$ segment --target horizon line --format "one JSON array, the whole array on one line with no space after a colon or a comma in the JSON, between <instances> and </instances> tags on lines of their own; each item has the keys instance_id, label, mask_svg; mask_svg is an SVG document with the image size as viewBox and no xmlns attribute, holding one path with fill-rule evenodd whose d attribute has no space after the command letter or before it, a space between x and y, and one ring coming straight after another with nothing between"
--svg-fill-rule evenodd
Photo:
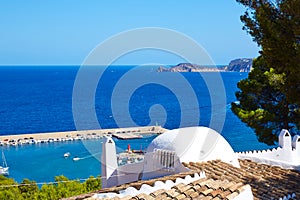
<instances>
[{"instance_id":1,"label":"horizon line","mask_svg":"<svg viewBox=\"0 0 300 200\"><path fill-rule=\"evenodd\" d=\"M59 66L64 67L62 66L69 67L79 67L83 64L0 64L0 67L40 67L52 67ZM176 66L183 63L189 63L187 62L179 62L181 63L173 64L148 64L144 65L138 64L119 64L105 65L95 64L83 65L86 66L144 66L142 67L151 66ZM214 64L216 65L208 64L201 64L191 63L189 64L194 64L202 66L225 66L229 64Z\"/></svg>"}]
</instances>

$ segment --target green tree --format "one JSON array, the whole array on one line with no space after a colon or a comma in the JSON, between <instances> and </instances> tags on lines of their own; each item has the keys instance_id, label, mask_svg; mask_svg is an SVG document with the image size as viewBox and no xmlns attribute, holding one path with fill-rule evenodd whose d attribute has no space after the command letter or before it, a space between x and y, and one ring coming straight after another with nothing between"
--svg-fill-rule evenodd
<instances>
[{"instance_id":1,"label":"green tree","mask_svg":"<svg viewBox=\"0 0 300 200\"><path fill-rule=\"evenodd\" d=\"M19 184L13 180L14 179L4 177L3 175L0 175L0 200L13 200L18 199L22 200L23 198L20 191L17 186Z\"/></svg>"},{"instance_id":2,"label":"green tree","mask_svg":"<svg viewBox=\"0 0 300 200\"><path fill-rule=\"evenodd\" d=\"M37 199L46 200L54 200L59 199L59 197L57 193L56 186L52 184L43 184L37 196Z\"/></svg>"},{"instance_id":3,"label":"green tree","mask_svg":"<svg viewBox=\"0 0 300 200\"><path fill-rule=\"evenodd\" d=\"M35 181L30 181L32 180L25 179L19 184L12 179L0 175L0 200L34 200L32 199L39 200L57 200L62 198L74 196L99 189L100 189L101 185L101 178L99 177L95 178L91 176L89 179L82 183L78 180L70 180L66 177L62 175L54 177L56 183L50 184L45 184L39 189Z\"/></svg>"},{"instance_id":4,"label":"green tree","mask_svg":"<svg viewBox=\"0 0 300 200\"><path fill-rule=\"evenodd\" d=\"M300 125L300 49L300 0L279 0L275 1L267 0L236 0L240 3L247 7L247 11L240 17L244 24L243 28L249 33L261 48L260 57L253 62L253 70L249 73L248 78L239 82L237 87L241 90L235 94L240 103L232 103L232 111L244 122L250 127L254 129L260 141L271 145L277 140L277 136L282 128L288 129L293 134L298 134Z\"/></svg>"},{"instance_id":5,"label":"green tree","mask_svg":"<svg viewBox=\"0 0 300 200\"><path fill-rule=\"evenodd\" d=\"M63 198L77 195L81 194L85 192L85 188L83 184L81 184L79 180L77 181L71 181L67 178L65 176L61 175L62 176L57 176L55 177L55 181L58 182L56 188L57 195L59 198Z\"/></svg>"},{"instance_id":6,"label":"green tree","mask_svg":"<svg viewBox=\"0 0 300 200\"><path fill-rule=\"evenodd\" d=\"M31 181L27 179L24 179L18 187L24 199L33 199L33 195L34 197L38 191L38 187L35 181Z\"/></svg>"},{"instance_id":7,"label":"green tree","mask_svg":"<svg viewBox=\"0 0 300 200\"><path fill-rule=\"evenodd\" d=\"M87 179L84 183L86 191L90 192L91 191L95 191L100 189L101 187L101 180L100 176L99 176L95 178L92 176L90 176L89 179Z\"/></svg>"}]
</instances>

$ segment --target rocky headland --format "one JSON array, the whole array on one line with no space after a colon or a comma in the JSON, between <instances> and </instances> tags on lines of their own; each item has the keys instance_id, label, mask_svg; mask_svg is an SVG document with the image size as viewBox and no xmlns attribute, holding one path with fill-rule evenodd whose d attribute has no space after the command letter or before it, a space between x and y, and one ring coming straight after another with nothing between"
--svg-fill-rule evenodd
<instances>
[{"instance_id":1,"label":"rocky headland","mask_svg":"<svg viewBox=\"0 0 300 200\"><path fill-rule=\"evenodd\" d=\"M175 66L169 67L162 67L162 66L157 69L157 72L250 72L250 71L252 67L252 60L254 59L246 58L241 58L233 60L226 66L218 67L202 66L197 64L185 63L181 63Z\"/></svg>"},{"instance_id":2,"label":"rocky headland","mask_svg":"<svg viewBox=\"0 0 300 200\"><path fill-rule=\"evenodd\" d=\"M224 67L225 72L226 71L235 72L250 72L252 68L252 65L253 59L247 58L240 58L238 59L232 60L229 64L229 65Z\"/></svg>"}]
</instances>

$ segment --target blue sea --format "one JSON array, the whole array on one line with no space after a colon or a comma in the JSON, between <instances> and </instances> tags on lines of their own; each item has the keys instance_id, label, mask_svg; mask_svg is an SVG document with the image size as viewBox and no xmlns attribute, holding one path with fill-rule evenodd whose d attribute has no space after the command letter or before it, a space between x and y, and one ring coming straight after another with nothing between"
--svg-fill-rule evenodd
<instances>
[{"instance_id":1,"label":"blue sea","mask_svg":"<svg viewBox=\"0 0 300 200\"><path fill-rule=\"evenodd\" d=\"M257 149L265 149L269 147L257 141L254 131L241 122L230 110L230 103L236 101L235 96L238 81L247 77L248 73L219 73L215 72L203 73L155 73L155 67L148 66L137 68L133 66L111 66L102 70L101 76L96 82L96 86L89 86L89 80L79 79L79 66L2 66L0 70L0 135L68 131L82 129L109 128L154 125L158 124L168 129L190 126L208 126L218 130L228 141L235 151L241 151ZM72 141L57 143L3 147L10 170L10 177L19 182L26 178L42 183L53 181L55 176L63 174L71 179L83 179L101 174L100 170L101 140ZM156 136L148 135L141 139L127 140L115 140L119 152L123 151L129 143L133 149L144 149ZM224 86L224 94L214 89L221 85ZM75 162L70 158L75 155L81 158L79 161ZM72 156L66 159L62 156L66 152L70 152ZM81 94L81 89L83 95L78 98L74 98L74 92ZM221 81L214 81L214 77L220 77ZM77 87L75 81L85 87ZM93 71L97 68L92 66L89 70ZM94 118L89 114L90 110L94 114ZM223 98L225 100L224 104L219 100ZM92 99L87 95L92 92ZM216 123L212 124L211 121L216 119ZM91 75L97 75L97 70ZM93 87L97 89L89 91Z\"/></svg>"}]
</instances>

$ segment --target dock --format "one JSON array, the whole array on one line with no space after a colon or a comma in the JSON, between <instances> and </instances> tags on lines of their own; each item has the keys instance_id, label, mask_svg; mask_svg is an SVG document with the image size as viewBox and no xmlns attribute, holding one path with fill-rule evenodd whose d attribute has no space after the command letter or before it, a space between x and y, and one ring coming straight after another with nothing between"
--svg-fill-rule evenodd
<instances>
[{"instance_id":1,"label":"dock","mask_svg":"<svg viewBox=\"0 0 300 200\"><path fill-rule=\"evenodd\" d=\"M116 138L125 140L130 139L135 139L142 138L142 135L139 135L131 133L116 133L112 134L113 137L117 137Z\"/></svg>"},{"instance_id":2,"label":"dock","mask_svg":"<svg viewBox=\"0 0 300 200\"><path fill-rule=\"evenodd\" d=\"M167 129L165 129L160 126L149 126L145 127L141 127L125 128L118 129L113 132L112 133L111 135L116 138L125 140L130 139L135 139L142 138L142 135L145 134L159 134L163 133L167 131Z\"/></svg>"},{"instance_id":3,"label":"dock","mask_svg":"<svg viewBox=\"0 0 300 200\"><path fill-rule=\"evenodd\" d=\"M143 127L138 127L120 128L106 129L88 130L72 131L60 132L42 133L22 134L8 135L4 135L0 136L0 145L11 145L13 146L25 144L47 143L65 141L67 141L93 139L101 138L105 136L112 136L121 139L129 139L140 138L144 134L159 134L163 133L167 131L167 129L165 129L160 126L147 126Z\"/></svg>"}]
</instances>

